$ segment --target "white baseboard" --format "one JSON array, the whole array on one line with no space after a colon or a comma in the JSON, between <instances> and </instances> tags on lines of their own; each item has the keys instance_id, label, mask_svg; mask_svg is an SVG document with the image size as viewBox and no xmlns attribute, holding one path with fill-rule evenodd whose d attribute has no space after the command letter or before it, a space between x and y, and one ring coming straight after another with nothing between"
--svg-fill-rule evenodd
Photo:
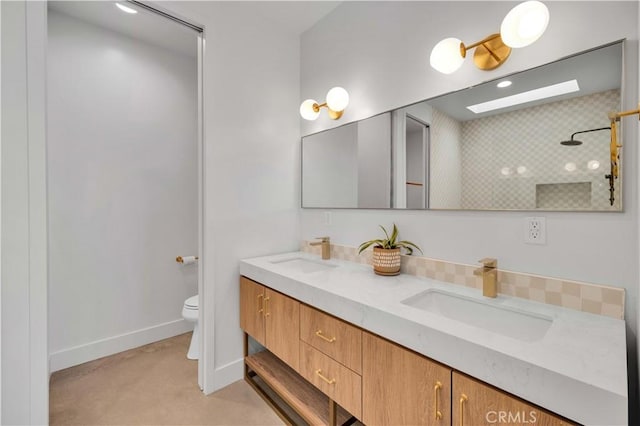
<instances>
[{"instance_id":1,"label":"white baseboard","mask_svg":"<svg viewBox=\"0 0 640 426\"><path fill-rule=\"evenodd\" d=\"M213 384L212 389L206 389L203 391L206 395L229 385L230 384L242 379L244 374L244 359L241 358L237 360L222 366L215 369L213 377Z\"/></svg>"},{"instance_id":2,"label":"white baseboard","mask_svg":"<svg viewBox=\"0 0 640 426\"><path fill-rule=\"evenodd\" d=\"M134 348L170 337L185 333L193 329L193 323L185 321L184 319L179 319L150 327L92 342L56 352L49 355L50 367L50 373L110 355Z\"/></svg>"}]
</instances>

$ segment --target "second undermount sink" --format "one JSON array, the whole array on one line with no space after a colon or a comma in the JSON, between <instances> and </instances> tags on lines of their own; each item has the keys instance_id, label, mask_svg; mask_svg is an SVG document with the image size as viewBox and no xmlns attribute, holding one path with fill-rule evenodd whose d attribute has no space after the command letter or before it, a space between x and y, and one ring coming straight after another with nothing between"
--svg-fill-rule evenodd
<instances>
[{"instance_id":1,"label":"second undermount sink","mask_svg":"<svg viewBox=\"0 0 640 426\"><path fill-rule=\"evenodd\" d=\"M487 302L439 290L427 290L402 301L403 304L436 314L502 335L529 342L540 340L546 334L554 319L535 313L523 311L513 308L495 305L488 301Z\"/></svg>"},{"instance_id":2,"label":"second undermount sink","mask_svg":"<svg viewBox=\"0 0 640 426\"><path fill-rule=\"evenodd\" d=\"M314 260L300 257L296 257L287 259L270 261L271 263L281 265L294 270L306 273L316 272L320 271L329 270L335 268L337 265L326 263L326 261Z\"/></svg>"}]
</instances>

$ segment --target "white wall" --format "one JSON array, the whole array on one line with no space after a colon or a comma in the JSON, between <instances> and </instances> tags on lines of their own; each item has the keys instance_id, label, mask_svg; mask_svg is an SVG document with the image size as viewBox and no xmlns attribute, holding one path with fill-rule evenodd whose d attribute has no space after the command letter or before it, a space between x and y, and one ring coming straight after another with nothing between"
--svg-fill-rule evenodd
<instances>
[{"instance_id":1,"label":"white wall","mask_svg":"<svg viewBox=\"0 0 640 426\"><path fill-rule=\"evenodd\" d=\"M1 2L2 16L1 28L2 54L2 96L1 100L2 128L1 139L2 165L1 212L2 224L1 257L2 349L1 357L2 373L1 424L46 424L48 420L48 394L47 323L47 270L45 124L45 83L46 4L41 2Z\"/></svg>"},{"instance_id":2,"label":"white wall","mask_svg":"<svg viewBox=\"0 0 640 426\"><path fill-rule=\"evenodd\" d=\"M204 65L205 183L205 218L203 262L205 319L204 391L208 393L242 377L242 335L239 324L238 260L248 257L295 250L299 247L300 164L299 95L300 34L287 32L263 17L256 8L282 7L283 12L288 6L258 2L162 2L160 6L205 26L206 54Z\"/></svg>"},{"instance_id":3,"label":"white wall","mask_svg":"<svg viewBox=\"0 0 640 426\"><path fill-rule=\"evenodd\" d=\"M193 327L180 316L184 300L197 293L197 265L183 266L175 262L176 255L197 255L197 207L198 203L197 132L197 59L140 41L51 10L48 23L48 171L50 267L49 320L51 367L54 371L184 332ZM193 31L193 50L198 42Z\"/></svg>"},{"instance_id":4,"label":"white wall","mask_svg":"<svg viewBox=\"0 0 640 426\"><path fill-rule=\"evenodd\" d=\"M550 22L546 32L534 45L512 52L508 61L495 71L487 72L476 69L470 59L455 74L443 75L429 67L428 58L432 47L444 37L455 36L470 43L498 30L502 18L516 2L345 2L303 35L301 67L302 97L339 84L350 92L350 104L339 124L355 120L552 61L570 54L627 37L623 109L638 108L638 2L583 2L545 2L550 10ZM626 317L629 329L629 345L635 347L638 322L638 262L629 263L629 259L638 259L637 124L634 119L627 119L622 125L626 142L624 152L624 213L545 213L547 228L547 244L542 246L524 245L522 229L527 212L380 211L360 210L333 211L331 226L324 225L322 210L301 210L302 236L306 240L317 235L329 235L335 243L356 246L376 233L377 224L397 223L402 237L421 245L425 256L470 264L485 256L498 257L500 268L626 288ZM315 122L302 122L304 135L335 125L322 117Z\"/></svg>"}]
</instances>

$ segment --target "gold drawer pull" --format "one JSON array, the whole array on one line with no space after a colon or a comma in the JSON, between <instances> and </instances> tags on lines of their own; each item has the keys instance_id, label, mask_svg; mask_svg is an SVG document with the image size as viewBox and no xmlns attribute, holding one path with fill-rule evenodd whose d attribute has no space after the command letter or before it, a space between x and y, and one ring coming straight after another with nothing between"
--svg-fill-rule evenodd
<instances>
[{"instance_id":1,"label":"gold drawer pull","mask_svg":"<svg viewBox=\"0 0 640 426\"><path fill-rule=\"evenodd\" d=\"M266 297L264 297L264 305L265 317L271 316L267 308L268 307L267 303L270 299L270 297L268 296Z\"/></svg>"},{"instance_id":2,"label":"gold drawer pull","mask_svg":"<svg viewBox=\"0 0 640 426\"><path fill-rule=\"evenodd\" d=\"M442 387L442 383L439 381L437 381L434 387L435 403L435 420L440 420L442 417L442 412L438 410L439 404L439 398L438 396Z\"/></svg>"},{"instance_id":3,"label":"gold drawer pull","mask_svg":"<svg viewBox=\"0 0 640 426\"><path fill-rule=\"evenodd\" d=\"M336 341L336 338L334 337L329 338L325 336L322 334L322 330L317 330L315 333L316 336L330 343L332 343Z\"/></svg>"},{"instance_id":4,"label":"gold drawer pull","mask_svg":"<svg viewBox=\"0 0 640 426\"><path fill-rule=\"evenodd\" d=\"M336 380L334 379L329 379L322 374L322 370L321 369L317 369L319 370L316 370L316 375L320 377L322 380L331 385L336 383Z\"/></svg>"},{"instance_id":5,"label":"gold drawer pull","mask_svg":"<svg viewBox=\"0 0 640 426\"><path fill-rule=\"evenodd\" d=\"M460 426L464 426L464 405L467 400L468 402L468 398L463 392L459 401L459 412L460 422Z\"/></svg>"},{"instance_id":6,"label":"gold drawer pull","mask_svg":"<svg viewBox=\"0 0 640 426\"><path fill-rule=\"evenodd\" d=\"M259 294L257 297L258 307L257 313L262 313L264 310L264 298L263 300L264 295L263 294Z\"/></svg>"}]
</instances>

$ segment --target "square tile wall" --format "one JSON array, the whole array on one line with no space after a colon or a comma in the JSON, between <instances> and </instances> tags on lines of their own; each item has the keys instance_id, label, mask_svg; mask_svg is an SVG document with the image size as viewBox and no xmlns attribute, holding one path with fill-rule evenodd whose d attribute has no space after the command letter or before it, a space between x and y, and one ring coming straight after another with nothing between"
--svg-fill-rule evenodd
<instances>
[{"instance_id":1,"label":"square tile wall","mask_svg":"<svg viewBox=\"0 0 640 426\"><path fill-rule=\"evenodd\" d=\"M498 270L498 292L502 294L554 305L624 320L624 303L625 293L624 289L593 284L515 272ZM415 276L435 279L453 284L482 289L482 278L472 273L478 266L461 264L423 257L402 255L401 272ZM338 259L364 264L372 264L372 250L370 249L359 255L357 248L353 247L331 244L331 257ZM303 241L301 245L301 251L321 255L320 246L311 246L308 241Z\"/></svg>"}]
</instances>

